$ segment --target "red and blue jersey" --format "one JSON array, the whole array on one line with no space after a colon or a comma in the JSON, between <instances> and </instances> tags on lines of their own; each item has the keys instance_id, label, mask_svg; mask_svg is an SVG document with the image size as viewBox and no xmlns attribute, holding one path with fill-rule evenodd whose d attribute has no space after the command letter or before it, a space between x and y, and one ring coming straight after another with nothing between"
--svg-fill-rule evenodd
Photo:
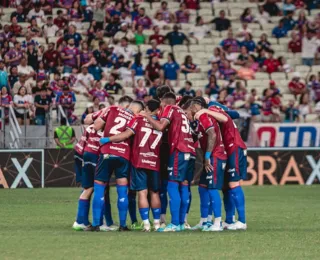
<instances>
[{"instance_id":1,"label":"red and blue jersey","mask_svg":"<svg viewBox=\"0 0 320 260\"><path fill-rule=\"evenodd\" d=\"M206 114L202 114L199 119L199 127L200 137L199 139L201 147L204 153L207 151L207 146L208 138L207 131L211 129L213 129L215 133L216 137L216 141L214 147L212 151L212 156L219 159L226 160L227 156L222 138L220 128L218 122L211 116Z\"/></svg>"},{"instance_id":2,"label":"red and blue jersey","mask_svg":"<svg viewBox=\"0 0 320 260\"><path fill-rule=\"evenodd\" d=\"M150 169L148 170L159 171L160 169L160 148L162 136L162 132L155 130L149 122L149 121L141 116L137 116L128 122L127 128L131 130L135 135L133 139L132 147L131 159L131 163L135 168Z\"/></svg>"},{"instance_id":3,"label":"red and blue jersey","mask_svg":"<svg viewBox=\"0 0 320 260\"><path fill-rule=\"evenodd\" d=\"M227 117L227 121L225 123L221 123L220 126L222 136L224 145L228 156L232 154L234 150L240 148L245 149L247 148L241 137L236 125L235 124L229 115L223 110L222 109L215 106L213 106L208 109L212 111L221 113Z\"/></svg>"},{"instance_id":4,"label":"red and blue jersey","mask_svg":"<svg viewBox=\"0 0 320 260\"><path fill-rule=\"evenodd\" d=\"M102 112L100 117L105 123L104 133L103 137L108 137L113 136L119 134L125 130L128 122L133 119L134 115L127 111L119 107L115 106L110 106ZM126 140L118 143L108 143L101 146L101 153L123 157L124 159L129 160L130 158L130 144L131 146L130 140Z\"/></svg>"},{"instance_id":5,"label":"red and blue jersey","mask_svg":"<svg viewBox=\"0 0 320 260\"><path fill-rule=\"evenodd\" d=\"M161 116L161 120L167 120L170 124L168 128L168 141L170 148L170 154L177 150L181 152L188 153L194 153L195 151L194 144L191 132L189 121L186 115L183 110L179 107L175 105L169 105L165 107L165 108Z\"/></svg>"}]
</instances>

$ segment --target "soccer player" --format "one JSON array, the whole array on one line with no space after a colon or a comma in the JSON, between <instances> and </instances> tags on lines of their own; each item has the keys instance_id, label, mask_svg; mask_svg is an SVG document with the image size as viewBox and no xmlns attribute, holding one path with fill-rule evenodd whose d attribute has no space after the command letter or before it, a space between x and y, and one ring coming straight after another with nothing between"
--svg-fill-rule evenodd
<instances>
[{"instance_id":1,"label":"soccer player","mask_svg":"<svg viewBox=\"0 0 320 260\"><path fill-rule=\"evenodd\" d=\"M93 124L86 128L85 132L87 133L87 143L84 148L82 170L82 186L83 190L80 196L78 204L78 208L77 219L73 226L73 229L78 230L84 230L89 224L89 220L88 218L90 206L90 201L93 190L94 177L95 169L97 163L99 152L99 141L103 133L100 131L95 131Z\"/></svg>"},{"instance_id":2,"label":"soccer player","mask_svg":"<svg viewBox=\"0 0 320 260\"><path fill-rule=\"evenodd\" d=\"M168 174L168 165L170 149L168 141L168 135L167 130L163 132L162 142L160 146L160 177L161 183L160 190L161 212L160 218L161 226L161 227L165 227L166 225L166 213L168 202L167 196ZM163 86L157 88L156 95L157 93L157 98L161 101L163 97L166 93L168 93L172 92L171 88L167 85L163 85ZM163 106L160 106L158 117L160 118L164 108Z\"/></svg>"},{"instance_id":3,"label":"soccer player","mask_svg":"<svg viewBox=\"0 0 320 260\"><path fill-rule=\"evenodd\" d=\"M144 108L144 104L138 101L133 101L126 110L120 107L114 106L109 107L94 123L94 129L97 131L104 128L104 137L99 140L101 145L99 161L96 169L96 173L94 183L93 216L92 231L100 231L100 219L104 202L104 194L106 185L109 181L112 173L115 172L116 178L118 198L118 204L117 202L120 224L119 231L130 231L127 227L126 222L128 207L128 177L129 169L130 147L130 140L126 140L120 143L114 143L108 142L110 136L116 135L124 131L128 121L129 121Z\"/></svg>"},{"instance_id":4,"label":"soccer player","mask_svg":"<svg viewBox=\"0 0 320 260\"><path fill-rule=\"evenodd\" d=\"M189 109L192 98L191 96L183 96L179 101L178 105L183 109L187 116L190 122L190 126L194 143L194 147L196 150L197 146L197 137L195 131L197 125L196 121L193 121L193 117L190 109ZM192 153L194 154L191 154L187 172L188 187L189 195L189 202L186 215L185 218L185 224L184 222L185 229L190 230L191 228L190 224L189 224L187 219L190 209L192 200L191 183L193 181L195 166L196 157L196 153Z\"/></svg>"},{"instance_id":5,"label":"soccer player","mask_svg":"<svg viewBox=\"0 0 320 260\"><path fill-rule=\"evenodd\" d=\"M168 142L170 145L170 155L168 165L169 179L167 188L170 200L171 222L166 227L158 229L159 232L169 232L180 231L184 229L184 221L188 206L189 194L188 188L187 171L191 154L195 152L193 141L187 116L181 108L175 105L176 101L176 96L172 93L166 93L161 100L161 102L165 107L160 121L155 120L148 114L144 112L139 113L146 118L156 130L163 131L168 127Z\"/></svg>"},{"instance_id":6,"label":"soccer player","mask_svg":"<svg viewBox=\"0 0 320 260\"><path fill-rule=\"evenodd\" d=\"M108 108L109 107L105 108L96 112L89 114L88 114L84 120L84 123L87 125L93 124L94 121L98 118L99 118L102 112L107 110ZM127 96L124 96L120 98L118 102L119 106L125 109L126 109L133 100L131 97Z\"/></svg>"},{"instance_id":7,"label":"soccer player","mask_svg":"<svg viewBox=\"0 0 320 260\"><path fill-rule=\"evenodd\" d=\"M74 164L76 176L76 181L77 183L81 183L82 178L82 174L83 158L84 149L87 143L88 133L85 129L83 134L77 144L75 145L74 150ZM78 217L77 218L72 227L75 230L82 230L88 226L83 223L83 220L79 220ZM80 199L79 202L78 208L80 208Z\"/></svg>"},{"instance_id":8,"label":"soccer player","mask_svg":"<svg viewBox=\"0 0 320 260\"><path fill-rule=\"evenodd\" d=\"M151 226L149 220L148 188L150 192L151 208L154 220L154 230L158 230L160 227L160 200L159 196L160 180L160 176L159 172L160 168L160 147L162 135L162 132L155 130L145 118L141 116L136 116L128 123L126 131L114 136L111 136L108 141L111 142L120 142L134 136L132 145L131 160L130 189L134 191L138 191L138 200L140 216L143 221L143 232L151 232ZM149 100L146 105L146 113L156 120L159 107L160 107L160 102L156 100Z\"/></svg>"},{"instance_id":9,"label":"soccer player","mask_svg":"<svg viewBox=\"0 0 320 260\"><path fill-rule=\"evenodd\" d=\"M201 206L201 217L200 228L204 226L203 231L223 231L221 220L221 200L219 192L222 188L227 157L218 123L215 118L206 114L202 114L198 119L199 123L199 139L202 150L205 155L204 166L204 170L200 178L199 186L199 190ZM206 101L201 97L196 97L191 102L191 110L193 115L194 115L203 108L206 107ZM215 218L214 224L207 228L206 224L209 212L209 204L211 204Z\"/></svg>"},{"instance_id":10,"label":"soccer player","mask_svg":"<svg viewBox=\"0 0 320 260\"><path fill-rule=\"evenodd\" d=\"M204 112L214 117L221 125L221 131L225 148L228 156L225 180L228 184L228 187L223 189L224 201L226 216L225 224L223 223L224 228L231 230L247 230L245 207L245 198L243 190L239 181L246 179L247 169L247 153L246 146L242 139L238 130L230 115L219 106L212 106L207 109L201 109L195 116L195 118L199 118ZM238 214L238 221L234 223L233 219L234 213L234 206L237 210Z\"/></svg>"}]
</instances>

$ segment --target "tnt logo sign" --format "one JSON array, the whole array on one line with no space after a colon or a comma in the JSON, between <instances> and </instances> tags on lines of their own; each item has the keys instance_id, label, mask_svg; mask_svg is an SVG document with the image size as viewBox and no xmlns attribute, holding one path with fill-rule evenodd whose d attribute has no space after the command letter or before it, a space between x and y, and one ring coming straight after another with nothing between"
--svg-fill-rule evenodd
<instances>
[{"instance_id":1,"label":"tnt logo sign","mask_svg":"<svg viewBox=\"0 0 320 260\"><path fill-rule=\"evenodd\" d=\"M0 150L0 188L26 188L43 187L44 176L43 168L44 170L44 154L43 150Z\"/></svg>"},{"instance_id":2,"label":"tnt logo sign","mask_svg":"<svg viewBox=\"0 0 320 260\"><path fill-rule=\"evenodd\" d=\"M320 142L320 124L271 124L255 124L255 127L260 146L265 147L265 146L272 147L306 147L319 146Z\"/></svg>"}]
</instances>

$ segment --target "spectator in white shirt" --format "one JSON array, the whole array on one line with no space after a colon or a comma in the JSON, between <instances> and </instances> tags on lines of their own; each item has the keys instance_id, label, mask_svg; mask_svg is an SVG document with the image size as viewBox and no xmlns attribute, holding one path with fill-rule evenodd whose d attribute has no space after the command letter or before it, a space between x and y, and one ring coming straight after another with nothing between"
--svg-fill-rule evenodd
<instances>
[{"instance_id":1,"label":"spectator in white shirt","mask_svg":"<svg viewBox=\"0 0 320 260\"><path fill-rule=\"evenodd\" d=\"M167 29L169 28L168 25L167 21L163 20L162 19L162 14L158 12L157 12L155 16L155 17L152 22L153 22L153 26L157 26L161 28L162 29Z\"/></svg>"},{"instance_id":2,"label":"spectator in white shirt","mask_svg":"<svg viewBox=\"0 0 320 260\"><path fill-rule=\"evenodd\" d=\"M35 4L33 9L30 10L27 16L27 18L30 22L34 17L36 19L38 24L44 21L45 15L43 10L41 10L40 4Z\"/></svg>"},{"instance_id":3,"label":"spectator in white shirt","mask_svg":"<svg viewBox=\"0 0 320 260\"><path fill-rule=\"evenodd\" d=\"M132 31L128 29L128 24L126 23L122 23L120 27L121 30L119 31L115 34L114 39L115 43L117 43L124 37L126 37L127 38L129 42L133 42L135 39L134 35Z\"/></svg>"},{"instance_id":4,"label":"spectator in white shirt","mask_svg":"<svg viewBox=\"0 0 320 260\"><path fill-rule=\"evenodd\" d=\"M34 69L30 66L28 66L27 61L27 59L26 58L22 58L21 61L20 65L17 66L18 74L21 74L25 75L27 80L31 79L32 81L32 77L33 78L35 74Z\"/></svg>"},{"instance_id":5,"label":"spectator in white shirt","mask_svg":"<svg viewBox=\"0 0 320 260\"><path fill-rule=\"evenodd\" d=\"M196 39L197 43L210 33L210 29L205 25L203 20L201 16L198 16L196 19L196 24L191 28L189 33L192 38Z\"/></svg>"},{"instance_id":6,"label":"spectator in white shirt","mask_svg":"<svg viewBox=\"0 0 320 260\"><path fill-rule=\"evenodd\" d=\"M22 86L18 89L18 93L14 96L13 104L14 102L15 112L16 116L20 126L23 122L28 125L30 124L30 112L32 109L33 99L32 95L28 94L27 93L26 87Z\"/></svg>"},{"instance_id":7,"label":"spectator in white shirt","mask_svg":"<svg viewBox=\"0 0 320 260\"><path fill-rule=\"evenodd\" d=\"M85 93L89 91L93 86L94 82L94 78L92 74L88 73L88 68L83 66L81 70L81 73L77 75L77 79L73 89L76 93Z\"/></svg>"},{"instance_id":8,"label":"spectator in white shirt","mask_svg":"<svg viewBox=\"0 0 320 260\"><path fill-rule=\"evenodd\" d=\"M47 22L42 28L44 33L44 37L47 38L51 37L55 37L57 32L59 31L59 28L54 24L53 23L53 19L51 16L47 18Z\"/></svg>"},{"instance_id":9,"label":"spectator in white shirt","mask_svg":"<svg viewBox=\"0 0 320 260\"><path fill-rule=\"evenodd\" d=\"M124 61L129 61L133 57L135 53L132 47L128 45L128 39L125 37L123 37L120 42L120 46L116 46L114 50L114 53L119 57L121 55L123 55L124 59Z\"/></svg>"},{"instance_id":10,"label":"spectator in white shirt","mask_svg":"<svg viewBox=\"0 0 320 260\"><path fill-rule=\"evenodd\" d=\"M306 34L307 35L302 38L302 61L303 65L312 66L314 63L315 56L317 52L317 50L319 46L319 40L314 36L314 32L309 30Z\"/></svg>"},{"instance_id":11,"label":"spectator in white shirt","mask_svg":"<svg viewBox=\"0 0 320 260\"><path fill-rule=\"evenodd\" d=\"M270 16L268 12L264 11L263 7L264 6L260 5L258 7L258 12L255 16L256 21L261 25L263 25L271 22Z\"/></svg>"},{"instance_id":12,"label":"spectator in white shirt","mask_svg":"<svg viewBox=\"0 0 320 260\"><path fill-rule=\"evenodd\" d=\"M239 28L237 33L236 36L236 37L240 39L237 40L242 41L244 41L245 37L245 35L249 33L252 34L252 30L248 28L248 23L246 22L242 22L242 27Z\"/></svg>"}]
</instances>

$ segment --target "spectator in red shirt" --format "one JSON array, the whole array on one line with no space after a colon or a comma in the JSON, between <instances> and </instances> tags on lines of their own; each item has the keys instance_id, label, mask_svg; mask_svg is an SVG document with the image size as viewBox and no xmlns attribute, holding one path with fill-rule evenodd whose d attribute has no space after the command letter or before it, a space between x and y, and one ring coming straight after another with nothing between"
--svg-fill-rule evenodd
<instances>
[{"instance_id":1,"label":"spectator in red shirt","mask_svg":"<svg viewBox=\"0 0 320 260\"><path fill-rule=\"evenodd\" d=\"M186 5L187 9L197 10L201 8L200 7L199 0L184 0L184 2Z\"/></svg>"},{"instance_id":2,"label":"spectator in red shirt","mask_svg":"<svg viewBox=\"0 0 320 260\"><path fill-rule=\"evenodd\" d=\"M98 98L100 102L105 102L108 97L110 96L107 91L103 88L102 89L102 85L100 81L98 81L95 83L95 87L89 91L89 99L93 101L96 96Z\"/></svg>"},{"instance_id":3,"label":"spectator in red shirt","mask_svg":"<svg viewBox=\"0 0 320 260\"><path fill-rule=\"evenodd\" d=\"M58 66L59 58L60 55L59 55L58 51L54 49L55 45L54 43L49 43L48 48L48 50L44 52L43 57L43 61L45 65L46 70L49 66L50 65L50 67L54 67ZM51 63L51 65L49 64Z\"/></svg>"},{"instance_id":4,"label":"spectator in red shirt","mask_svg":"<svg viewBox=\"0 0 320 260\"><path fill-rule=\"evenodd\" d=\"M302 47L302 45L300 37L297 33L293 31L291 34L291 39L289 43L288 44L288 50L292 52L293 53L301 53Z\"/></svg>"},{"instance_id":5,"label":"spectator in red shirt","mask_svg":"<svg viewBox=\"0 0 320 260\"><path fill-rule=\"evenodd\" d=\"M290 81L288 86L291 93L297 98L297 95L304 93L306 90L306 85L304 83L300 82L300 74L299 72L295 72L291 81Z\"/></svg>"},{"instance_id":6,"label":"spectator in red shirt","mask_svg":"<svg viewBox=\"0 0 320 260\"><path fill-rule=\"evenodd\" d=\"M144 8L140 8L139 11L139 15L134 19L133 24L133 28L137 28L138 25L142 25L144 29L150 29L152 25L152 20L145 14L145 10Z\"/></svg>"},{"instance_id":7,"label":"spectator in red shirt","mask_svg":"<svg viewBox=\"0 0 320 260\"><path fill-rule=\"evenodd\" d=\"M273 122L279 122L281 121L280 114L282 107L281 99L281 95L278 93L274 93L271 98L271 109L273 117Z\"/></svg>"},{"instance_id":8,"label":"spectator in red shirt","mask_svg":"<svg viewBox=\"0 0 320 260\"><path fill-rule=\"evenodd\" d=\"M9 30L12 34L14 36L18 37L22 35L23 34L22 31L22 27L18 24L17 19L15 16L11 18L11 24L9 28Z\"/></svg>"},{"instance_id":9,"label":"spectator in red shirt","mask_svg":"<svg viewBox=\"0 0 320 260\"><path fill-rule=\"evenodd\" d=\"M156 40L157 44L164 44L165 36L164 36L160 34L160 30L159 26L155 26L153 27L154 33L154 34L149 37L149 41L151 44L151 41Z\"/></svg>"},{"instance_id":10,"label":"spectator in red shirt","mask_svg":"<svg viewBox=\"0 0 320 260\"><path fill-rule=\"evenodd\" d=\"M270 50L268 51L269 55L268 59L266 59L263 63L263 70L269 73L270 74L274 72L281 71L282 69L280 64L278 60L273 57L274 53L274 51L272 50Z\"/></svg>"},{"instance_id":11,"label":"spectator in red shirt","mask_svg":"<svg viewBox=\"0 0 320 260\"><path fill-rule=\"evenodd\" d=\"M64 17L63 11L62 10L58 10L57 12L57 16L54 20L54 24L60 29L66 29L68 22Z\"/></svg>"}]
</instances>

